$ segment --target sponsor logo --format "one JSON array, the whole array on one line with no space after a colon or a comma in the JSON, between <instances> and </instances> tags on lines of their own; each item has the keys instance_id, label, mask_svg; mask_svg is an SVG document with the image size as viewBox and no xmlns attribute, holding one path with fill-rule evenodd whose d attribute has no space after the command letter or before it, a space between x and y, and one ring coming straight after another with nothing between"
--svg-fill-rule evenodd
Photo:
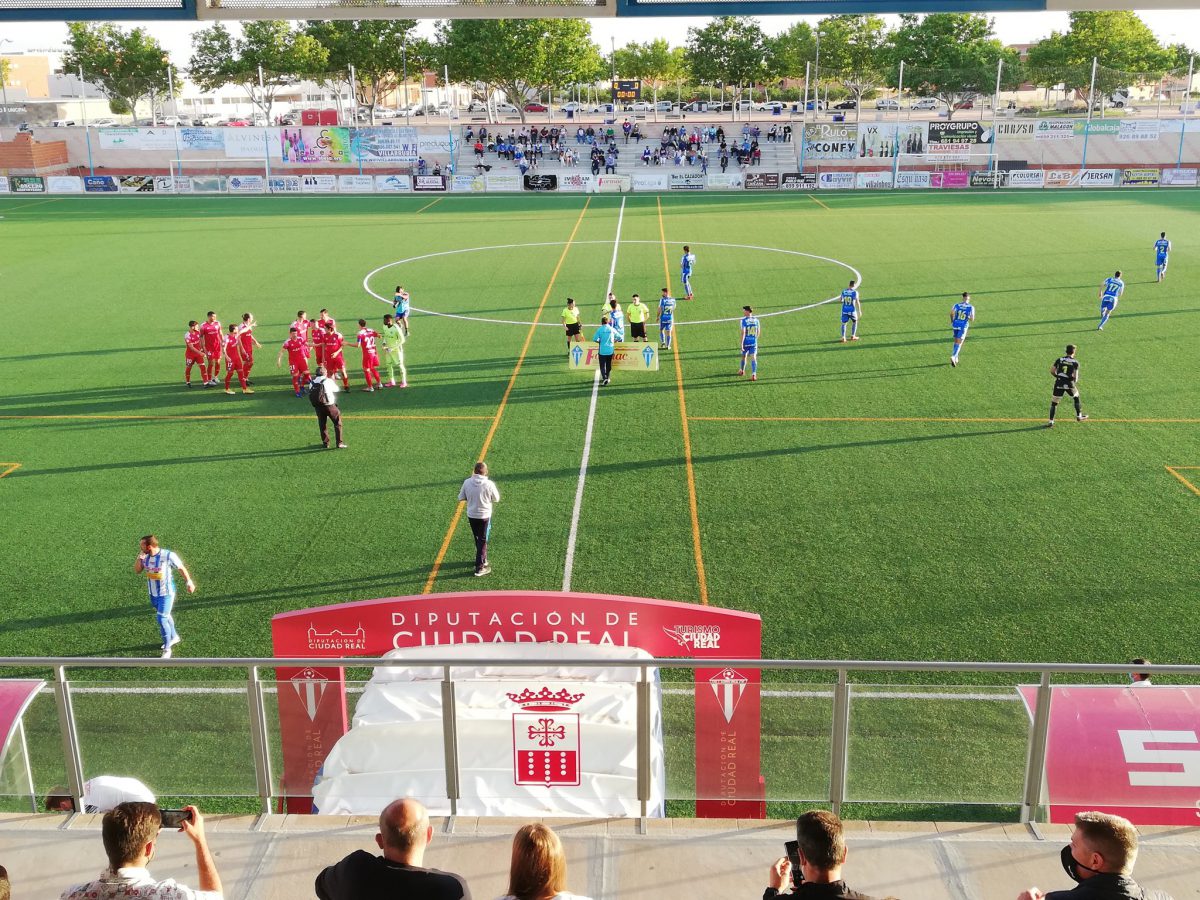
<instances>
[{"instance_id":1,"label":"sponsor logo","mask_svg":"<svg viewBox=\"0 0 1200 900\"><path fill-rule=\"evenodd\" d=\"M1002 187L1007 185L1009 181L1009 173L1006 171L971 171L970 176L969 183L971 187Z\"/></svg>"},{"instance_id":2,"label":"sponsor logo","mask_svg":"<svg viewBox=\"0 0 1200 900\"><path fill-rule=\"evenodd\" d=\"M679 625L671 627L663 627L664 632L686 650L691 651L698 649L719 649L720 641L720 626L714 625Z\"/></svg>"},{"instance_id":3,"label":"sponsor logo","mask_svg":"<svg viewBox=\"0 0 1200 900\"><path fill-rule=\"evenodd\" d=\"M745 174L744 187L747 190L777 190L780 185L780 175L776 172L748 172Z\"/></svg>"},{"instance_id":4,"label":"sponsor logo","mask_svg":"<svg viewBox=\"0 0 1200 900\"><path fill-rule=\"evenodd\" d=\"M1083 187L1114 186L1117 182L1117 170L1103 169L1079 170L1072 179L1072 184Z\"/></svg>"},{"instance_id":5,"label":"sponsor logo","mask_svg":"<svg viewBox=\"0 0 1200 900\"><path fill-rule=\"evenodd\" d=\"M307 193L314 193L335 192L337 183L335 175L306 175L302 177L302 192Z\"/></svg>"},{"instance_id":6,"label":"sponsor logo","mask_svg":"<svg viewBox=\"0 0 1200 900\"><path fill-rule=\"evenodd\" d=\"M1049 188L1069 187L1076 173L1074 170L1056 169L1045 170L1044 185Z\"/></svg>"},{"instance_id":7,"label":"sponsor logo","mask_svg":"<svg viewBox=\"0 0 1200 900\"><path fill-rule=\"evenodd\" d=\"M227 179L227 187L229 192L234 193L261 193L264 189L265 181L264 176L252 175L237 175L231 176Z\"/></svg>"},{"instance_id":8,"label":"sponsor logo","mask_svg":"<svg viewBox=\"0 0 1200 900\"><path fill-rule=\"evenodd\" d=\"M780 187L783 190L812 190L817 188L817 177L816 173L783 173L781 176Z\"/></svg>"},{"instance_id":9,"label":"sponsor logo","mask_svg":"<svg viewBox=\"0 0 1200 900\"><path fill-rule=\"evenodd\" d=\"M1160 136L1160 124L1158 120L1143 121L1131 120L1122 120L1120 124L1117 139L1124 142L1135 141L1157 141Z\"/></svg>"},{"instance_id":10,"label":"sponsor logo","mask_svg":"<svg viewBox=\"0 0 1200 900\"><path fill-rule=\"evenodd\" d=\"M895 187L908 189L919 188L930 188L930 173L927 171L898 171L896 174Z\"/></svg>"},{"instance_id":11,"label":"sponsor logo","mask_svg":"<svg viewBox=\"0 0 1200 900\"><path fill-rule=\"evenodd\" d=\"M1030 170L1013 170L1008 172L1008 183L1010 187L1032 188L1034 187L1039 188L1044 186L1045 180L1045 171L1040 169L1034 169Z\"/></svg>"},{"instance_id":12,"label":"sponsor logo","mask_svg":"<svg viewBox=\"0 0 1200 900\"><path fill-rule=\"evenodd\" d=\"M668 173L662 172L635 172L631 176L631 186L634 191L659 191L668 189Z\"/></svg>"},{"instance_id":13,"label":"sponsor logo","mask_svg":"<svg viewBox=\"0 0 1200 900\"><path fill-rule=\"evenodd\" d=\"M154 191L154 176L148 175L127 175L118 177L120 193L149 193Z\"/></svg>"},{"instance_id":14,"label":"sponsor logo","mask_svg":"<svg viewBox=\"0 0 1200 900\"><path fill-rule=\"evenodd\" d=\"M703 190L705 187L706 176L700 172L669 172L668 190Z\"/></svg>"},{"instance_id":15,"label":"sponsor logo","mask_svg":"<svg viewBox=\"0 0 1200 900\"><path fill-rule=\"evenodd\" d=\"M1198 175L1200 175L1200 170L1194 169L1163 169L1161 175L1161 184L1168 186L1196 186L1198 182Z\"/></svg>"},{"instance_id":16,"label":"sponsor logo","mask_svg":"<svg viewBox=\"0 0 1200 900\"><path fill-rule=\"evenodd\" d=\"M523 181L525 190L534 191L555 191L558 187L558 176L554 174L537 175L525 174Z\"/></svg>"},{"instance_id":17,"label":"sponsor logo","mask_svg":"<svg viewBox=\"0 0 1200 900\"><path fill-rule=\"evenodd\" d=\"M858 155L857 126L834 123L818 123L804 128L804 152L806 157L814 159L853 159Z\"/></svg>"},{"instance_id":18,"label":"sponsor logo","mask_svg":"<svg viewBox=\"0 0 1200 900\"><path fill-rule=\"evenodd\" d=\"M364 192L369 193L374 192L374 178L370 175L340 175L338 179L339 191L346 192Z\"/></svg>"},{"instance_id":19,"label":"sponsor logo","mask_svg":"<svg viewBox=\"0 0 1200 900\"><path fill-rule=\"evenodd\" d=\"M361 623L355 631L343 631L336 629L326 632L318 632L311 624L308 630L308 646L310 650L362 651L366 650L366 633Z\"/></svg>"},{"instance_id":20,"label":"sponsor logo","mask_svg":"<svg viewBox=\"0 0 1200 900\"><path fill-rule=\"evenodd\" d=\"M992 130L984 128L979 121L949 121L947 122L928 122L928 144L931 153L935 144L969 145L990 143L992 139Z\"/></svg>"},{"instance_id":21,"label":"sponsor logo","mask_svg":"<svg viewBox=\"0 0 1200 900\"><path fill-rule=\"evenodd\" d=\"M445 177L441 175L415 175L413 182L414 190L419 191L445 191L447 186Z\"/></svg>"},{"instance_id":22,"label":"sponsor logo","mask_svg":"<svg viewBox=\"0 0 1200 900\"><path fill-rule=\"evenodd\" d=\"M488 191L516 192L522 190L522 176L515 174L489 174L485 176L486 186Z\"/></svg>"},{"instance_id":23,"label":"sponsor logo","mask_svg":"<svg viewBox=\"0 0 1200 900\"><path fill-rule=\"evenodd\" d=\"M271 176L267 181L269 193L298 193L302 192L301 176L296 176L284 175L282 176Z\"/></svg>"},{"instance_id":24,"label":"sponsor logo","mask_svg":"<svg viewBox=\"0 0 1200 900\"><path fill-rule=\"evenodd\" d=\"M631 344L618 343L615 347L612 364L613 368L643 371L657 371L659 366L657 347L651 343ZM598 367L599 352L597 346L585 347L580 344L573 344L569 359L569 369L585 369Z\"/></svg>"},{"instance_id":25,"label":"sponsor logo","mask_svg":"<svg viewBox=\"0 0 1200 900\"><path fill-rule=\"evenodd\" d=\"M1035 123L1034 134L1034 140L1041 141L1073 140L1076 133L1075 124L1072 120L1040 120Z\"/></svg>"},{"instance_id":26,"label":"sponsor logo","mask_svg":"<svg viewBox=\"0 0 1200 900\"><path fill-rule=\"evenodd\" d=\"M853 189L855 182L855 173L851 171L837 171L835 172L824 172L820 173L818 179L819 189Z\"/></svg>"},{"instance_id":27,"label":"sponsor logo","mask_svg":"<svg viewBox=\"0 0 1200 900\"><path fill-rule=\"evenodd\" d=\"M744 693L748 679L732 668L725 668L708 680L726 723L731 723L738 704Z\"/></svg>"},{"instance_id":28,"label":"sponsor logo","mask_svg":"<svg viewBox=\"0 0 1200 900\"><path fill-rule=\"evenodd\" d=\"M84 176L84 189L88 192L118 192L118 186L114 177L110 176Z\"/></svg>"},{"instance_id":29,"label":"sponsor logo","mask_svg":"<svg viewBox=\"0 0 1200 900\"><path fill-rule=\"evenodd\" d=\"M1121 185L1126 186L1157 186L1160 181L1160 174L1157 168L1126 168L1121 171Z\"/></svg>"},{"instance_id":30,"label":"sponsor logo","mask_svg":"<svg viewBox=\"0 0 1200 900\"><path fill-rule=\"evenodd\" d=\"M328 679L321 675L311 668L305 668L290 679L292 685L310 721L315 721L320 704L328 685Z\"/></svg>"},{"instance_id":31,"label":"sponsor logo","mask_svg":"<svg viewBox=\"0 0 1200 900\"><path fill-rule=\"evenodd\" d=\"M382 175L376 176L376 183L375 188L377 192L408 192L412 190L412 184L411 177L407 175L392 174L390 175Z\"/></svg>"},{"instance_id":32,"label":"sponsor logo","mask_svg":"<svg viewBox=\"0 0 1200 900\"><path fill-rule=\"evenodd\" d=\"M9 176L9 181L10 191L16 193L42 193L46 191L46 186L44 178L40 176Z\"/></svg>"},{"instance_id":33,"label":"sponsor logo","mask_svg":"<svg viewBox=\"0 0 1200 900\"><path fill-rule=\"evenodd\" d=\"M1037 123L1031 121L1027 122L1001 122L996 125L996 134L998 138L1025 138L1033 136L1035 133Z\"/></svg>"},{"instance_id":34,"label":"sponsor logo","mask_svg":"<svg viewBox=\"0 0 1200 900\"><path fill-rule=\"evenodd\" d=\"M1078 135L1119 134L1121 122L1117 120L1094 120L1090 122L1083 120L1075 120L1073 124L1073 133Z\"/></svg>"},{"instance_id":35,"label":"sponsor logo","mask_svg":"<svg viewBox=\"0 0 1200 900\"><path fill-rule=\"evenodd\" d=\"M860 171L856 173L856 184L859 189L890 189L893 185L893 175L891 171Z\"/></svg>"},{"instance_id":36,"label":"sponsor logo","mask_svg":"<svg viewBox=\"0 0 1200 900\"><path fill-rule=\"evenodd\" d=\"M586 695L571 693L565 689L555 692L544 686L537 693L526 689L519 694L508 693L507 697L523 709L512 716L513 738L514 783L518 785L571 786L580 784L580 731L578 714L566 712Z\"/></svg>"},{"instance_id":37,"label":"sponsor logo","mask_svg":"<svg viewBox=\"0 0 1200 900\"><path fill-rule=\"evenodd\" d=\"M590 175L579 173L564 173L559 176L559 190L566 191L584 191L588 189L590 182Z\"/></svg>"}]
</instances>

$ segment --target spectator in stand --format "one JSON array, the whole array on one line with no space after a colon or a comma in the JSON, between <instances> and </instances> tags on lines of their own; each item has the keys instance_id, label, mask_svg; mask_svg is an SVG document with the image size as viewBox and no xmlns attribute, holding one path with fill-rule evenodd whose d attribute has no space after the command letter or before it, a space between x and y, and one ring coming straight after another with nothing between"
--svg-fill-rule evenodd
<instances>
[{"instance_id":1,"label":"spectator in stand","mask_svg":"<svg viewBox=\"0 0 1200 900\"><path fill-rule=\"evenodd\" d=\"M803 878L798 885L794 885L791 862L786 856L779 859L771 866L768 877L769 885L763 893L763 900L781 896L817 898L824 900L872 900L869 896L850 889L841 878L841 871L848 855L841 822L837 815L830 811L818 810L805 813L797 819L798 854ZM791 886L791 890L784 894L786 886Z\"/></svg>"},{"instance_id":2,"label":"spectator in stand","mask_svg":"<svg viewBox=\"0 0 1200 900\"><path fill-rule=\"evenodd\" d=\"M783 142L791 143L793 130L791 124L785 124L782 130Z\"/></svg>"},{"instance_id":3,"label":"spectator in stand","mask_svg":"<svg viewBox=\"0 0 1200 900\"><path fill-rule=\"evenodd\" d=\"M567 863L561 841L555 832L546 825L538 823L527 825L518 830L513 841L508 892L501 900L589 900L566 890L567 874Z\"/></svg>"},{"instance_id":4,"label":"spectator in stand","mask_svg":"<svg viewBox=\"0 0 1200 900\"><path fill-rule=\"evenodd\" d=\"M762 150L756 141L752 146L751 150L752 158L752 165L761 166Z\"/></svg>"},{"instance_id":5,"label":"spectator in stand","mask_svg":"<svg viewBox=\"0 0 1200 900\"><path fill-rule=\"evenodd\" d=\"M576 133L576 144L583 144L585 141L585 131L583 126L578 126Z\"/></svg>"},{"instance_id":6,"label":"spectator in stand","mask_svg":"<svg viewBox=\"0 0 1200 900\"><path fill-rule=\"evenodd\" d=\"M615 174L616 170L616 155L610 150L605 158L605 174Z\"/></svg>"},{"instance_id":7,"label":"spectator in stand","mask_svg":"<svg viewBox=\"0 0 1200 900\"><path fill-rule=\"evenodd\" d=\"M1136 670L1130 673L1130 679L1133 687L1147 687L1152 686L1151 676L1150 673L1143 670ZM1139 657L1131 661L1134 666L1145 666L1150 665L1150 660Z\"/></svg>"},{"instance_id":8,"label":"spectator in stand","mask_svg":"<svg viewBox=\"0 0 1200 900\"><path fill-rule=\"evenodd\" d=\"M1134 897L1143 900L1170 900L1169 895L1159 891L1143 891L1131 877L1138 850L1138 837L1134 826L1125 818L1100 812L1086 811L1075 814L1075 827L1070 844L1061 849L1061 862L1068 875L1078 885L1071 889L1045 893L1035 887L1021 893L1016 900L1129 900Z\"/></svg>"},{"instance_id":9,"label":"spectator in stand","mask_svg":"<svg viewBox=\"0 0 1200 900\"><path fill-rule=\"evenodd\" d=\"M644 166L649 166L651 158L651 151L648 145L645 146L641 157Z\"/></svg>"},{"instance_id":10,"label":"spectator in stand","mask_svg":"<svg viewBox=\"0 0 1200 900\"><path fill-rule=\"evenodd\" d=\"M777 141L778 130L776 125L772 124L767 133L767 141L773 143Z\"/></svg>"},{"instance_id":11,"label":"spectator in stand","mask_svg":"<svg viewBox=\"0 0 1200 900\"><path fill-rule=\"evenodd\" d=\"M593 176L599 176L601 166L599 157L593 153L591 161L591 171Z\"/></svg>"},{"instance_id":12,"label":"spectator in stand","mask_svg":"<svg viewBox=\"0 0 1200 900\"><path fill-rule=\"evenodd\" d=\"M729 157L727 151L722 150L720 156L720 168L722 173L725 173L729 162Z\"/></svg>"},{"instance_id":13,"label":"spectator in stand","mask_svg":"<svg viewBox=\"0 0 1200 900\"><path fill-rule=\"evenodd\" d=\"M156 851L163 820L156 804L144 802L121 803L104 815L102 822L102 838L109 865L97 880L70 888L61 895L61 900L123 900L134 897L144 900L222 900L222 885L212 856L207 845L203 819L195 806L183 807L190 815L179 828L193 843L199 884L198 892L172 880L154 881L146 867Z\"/></svg>"},{"instance_id":14,"label":"spectator in stand","mask_svg":"<svg viewBox=\"0 0 1200 900\"><path fill-rule=\"evenodd\" d=\"M465 879L456 874L423 867L424 853L434 834L427 812L419 801L406 798L391 802L380 815L376 843L383 852L380 857L359 849L320 872L315 881L315 893L320 900L380 900L402 897L412 900L472 900Z\"/></svg>"},{"instance_id":15,"label":"spectator in stand","mask_svg":"<svg viewBox=\"0 0 1200 900\"><path fill-rule=\"evenodd\" d=\"M622 130L625 143L628 144L632 131L632 123L627 116L622 124Z\"/></svg>"},{"instance_id":16,"label":"spectator in stand","mask_svg":"<svg viewBox=\"0 0 1200 900\"><path fill-rule=\"evenodd\" d=\"M154 794L148 787L137 779L125 777L101 775L88 780L83 787L83 810L88 813L105 813L124 802L143 802L153 804L157 802ZM54 788L46 798L45 807L47 811L75 812L74 799L65 788Z\"/></svg>"}]
</instances>

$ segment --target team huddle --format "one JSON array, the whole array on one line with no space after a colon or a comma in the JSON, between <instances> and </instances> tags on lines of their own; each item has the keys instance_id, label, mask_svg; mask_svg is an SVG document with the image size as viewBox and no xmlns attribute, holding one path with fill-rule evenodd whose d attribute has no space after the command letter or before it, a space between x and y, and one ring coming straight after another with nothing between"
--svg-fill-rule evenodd
<instances>
[{"instance_id":1,"label":"team huddle","mask_svg":"<svg viewBox=\"0 0 1200 900\"><path fill-rule=\"evenodd\" d=\"M199 364L203 387L221 386L220 373L225 366L224 392L233 395L232 382L235 375L244 394L253 394L251 374L255 361L254 352L263 345L253 335L258 323L250 312L244 313L239 323L223 326L215 311L209 311L204 322L190 321L185 336L185 386L192 387L192 369ZM293 390L298 398L304 396L312 381L308 360L315 358L315 365L324 367L330 378L340 378L344 389L350 383L344 355L346 339L327 309L321 309L317 319L311 321L302 308L289 328L289 337L283 342L277 357L277 368L287 354ZM365 319L357 319L359 329L353 338L361 352L361 365L367 393L386 387L407 387L407 372L404 360L404 348L409 332L410 295L401 286L397 286L392 313L385 315L380 330L369 327ZM385 367L388 375L386 383L380 373Z\"/></svg>"}]
</instances>

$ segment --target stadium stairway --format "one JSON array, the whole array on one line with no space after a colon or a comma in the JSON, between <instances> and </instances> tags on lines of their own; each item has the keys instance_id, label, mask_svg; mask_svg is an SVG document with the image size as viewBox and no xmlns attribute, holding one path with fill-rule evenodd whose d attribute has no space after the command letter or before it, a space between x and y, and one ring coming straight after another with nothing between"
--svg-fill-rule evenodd
<instances>
[{"instance_id":1,"label":"stadium stairway","mask_svg":"<svg viewBox=\"0 0 1200 900\"><path fill-rule=\"evenodd\" d=\"M784 853L784 841L794 838L793 821L650 819L647 835L637 834L635 820L547 819L563 839L569 861L569 889L597 900L656 900L673 891L700 897L754 898L762 895L770 865ZM1059 860L1059 849L1071 839L1069 825L874 822L846 822L850 854L845 874L850 886L874 896L922 900L1009 900L1034 884L1045 890L1069 887ZM313 879L321 868L360 848L375 854L376 821L368 816L207 816L206 829L228 900L288 900L312 896ZM96 878L104 865L99 815L0 814L0 863L8 868L15 897L42 900L58 897L66 887ZM512 833L530 820L458 818L452 835L445 833L445 820L434 820L435 837L426 855L425 865L463 874L474 896L483 900L506 893ZM1195 896L1195 868L1200 857L1200 828L1143 828L1135 875L1142 886L1166 890L1178 898ZM185 835L163 832L151 870L156 878L172 878L196 888L195 856Z\"/></svg>"}]
</instances>

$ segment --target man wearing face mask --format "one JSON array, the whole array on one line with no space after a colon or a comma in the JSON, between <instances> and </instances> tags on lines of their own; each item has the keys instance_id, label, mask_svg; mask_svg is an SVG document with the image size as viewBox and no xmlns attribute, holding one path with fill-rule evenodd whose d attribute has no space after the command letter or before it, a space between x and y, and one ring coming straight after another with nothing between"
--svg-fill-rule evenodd
<instances>
[{"instance_id":1,"label":"man wearing face mask","mask_svg":"<svg viewBox=\"0 0 1200 900\"><path fill-rule=\"evenodd\" d=\"M1062 864L1069 877L1078 883L1074 889L1044 893L1035 887L1021 893L1016 900L1171 900L1170 896L1161 891L1145 891L1130 877L1137 854L1137 833L1132 824L1122 817L1098 812L1077 812L1071 843L1060 851Z\"/></svg>"}]
</instances>

